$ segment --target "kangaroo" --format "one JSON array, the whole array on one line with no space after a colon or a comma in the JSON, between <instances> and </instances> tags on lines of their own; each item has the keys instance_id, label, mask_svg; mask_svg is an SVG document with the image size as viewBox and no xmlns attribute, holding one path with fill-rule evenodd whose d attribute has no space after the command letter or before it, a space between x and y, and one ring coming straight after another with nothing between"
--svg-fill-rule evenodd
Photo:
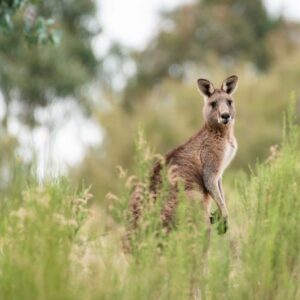
<instances>
[{"instance_id":1,"label":"kangaroo","mask_svg":"<svg viewBox=\"0 0 300 300\"><path fill-rule=\"evenodd\" d=\"M173 168L182 182L187 195L194 197L196 195L200 194L205 212L205 216L208 223L213 224L218 218L219 224L218 229L219 233L225 233L228 228L228 211L222 186L222 176L225 170L229 165L236 153L237 149L237 143L234 133L234 127L236 111L232 95L236 91L238 80L238 76L231 76L223 81L220 89L216 88L209 80L203 79L197 79L198 88L204 99L203 113L204 119L204 125L199 131L186 142L182 144L170 151L165 155L165 162L168 168ZM171 191L169 199L163 208L162 217L163 223L168 226L172 221L172 217L177 204L176 188ZM154 166L150 182L150 190L155 194L158 192L161 181L160 173L163 166L160 162ZM131 207L136 220L140 212L138 203L133 201ZM212 198L218 206L218 211L212 214L210 213Z\"/></svg>"}]
</instances>

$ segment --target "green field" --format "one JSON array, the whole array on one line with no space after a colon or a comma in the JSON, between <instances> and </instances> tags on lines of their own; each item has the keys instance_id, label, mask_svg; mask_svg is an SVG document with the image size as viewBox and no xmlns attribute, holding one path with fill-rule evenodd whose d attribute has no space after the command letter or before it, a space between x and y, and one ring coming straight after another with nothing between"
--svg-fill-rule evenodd
<instances>
[{"instance_id":1,"label":"green field","mask_svg":"<svg viewBox=\"0 0 300 300\"><path fill-rule=\"evenodd\" d=\"M279 150L268 161L258 164L250 175L242 174L227 182L226 192L229 205L230 219L229 231L224 235L218 235L214 225L207 260L203 254L206 243L205 227L202 221L202 212L198 203L182 199L177 211L175 229L169 234L164 233L159 222L159 203L151 206L147 200L147 190L142 191L145 211L139 229L131 237L131 255L122 251L127 215L127 205L132 184L135 180L120 169L120 184L123 192L120 196L109 195L110 206L108 212L92 204L90 191L85 188L74 188L66 179L56 180L40 183L22 167L17 168L15 184L1 201L0 236L0 299L10 300L23 299L202 299L300 299L300 198L300 127L296 125L292 111L286 119L282 143ZM151 158L144 141L138 143L136 159L136 171L141 182L147 181Z\"/></svg>"}]
</instances>

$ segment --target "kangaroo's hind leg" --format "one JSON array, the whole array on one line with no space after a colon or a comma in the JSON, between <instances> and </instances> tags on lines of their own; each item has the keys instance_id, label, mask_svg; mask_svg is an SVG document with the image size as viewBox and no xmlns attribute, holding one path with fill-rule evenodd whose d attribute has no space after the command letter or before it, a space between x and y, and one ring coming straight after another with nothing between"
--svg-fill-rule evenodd
<instances>
[{"instance_id":1,"label":"kangaroo's hind leg","mask_svg":"<svg viewBox=\"0 0 300 300\"><path fill-rule=\"evenodd\" d=\"M209 249L211 232L211 223L210 219L211 213L210 214L212 199L209 194L210 193L204 193L197 191L187 191L187 194L188 198L195 200L202 206L204 213L204 223L206 227L205 230L203 242L204 242L203 247L203 254L204 260L207 255Z\"/></svg>"},{"instance_id":2,"label":"kangaroo's hind leg","mask_svg":"<svg viewBox=\"0 0 300 300\"><path fill-rule=\"evenodd\" d=\"M210 245L211 234L210 211L211 207L212 199L208 193L204 193L197 191L188 191L187 195L191 200L195 200L199 204L199 208L203 210L203 223L204 227L197 229L202 231L200 240L202 251L195 257L194 270L192 273L191 281L190 292L191 299L200 299L205 298L205 279L208 273L208 257Z\"/></svg>"},{"instance_id":3,"label":"kangaroo's hind leg","mask_svg":"<svg viewBox=\"0 0 300 300\"><path fill-rule=\"evenodd\" d=\"M203 196L203 204L205 215L206 227L207 225L206 232L204 242L203 252L205 261L207 259L210 242L211 232L211 223L210 218L211 214L210 209L211 211L211 206L212 200L209 194L208 193L204 193Z\"/></svg>"},{"instance_id":4,"label":"kangaroo's hind leg","mask_svg":"<svg viewBox=\"0 0 300 300\"><path fill-rule=\"evenodd\" d=\"M172 189L170 192L168 199L164 205L163 209L162 210L161 217L163 226L167 229L167 233L168 232L172 229L174 221L174 217L176 209L178 202L178 193L176 188L172 188Z\"/></svg>"}]
</instances>

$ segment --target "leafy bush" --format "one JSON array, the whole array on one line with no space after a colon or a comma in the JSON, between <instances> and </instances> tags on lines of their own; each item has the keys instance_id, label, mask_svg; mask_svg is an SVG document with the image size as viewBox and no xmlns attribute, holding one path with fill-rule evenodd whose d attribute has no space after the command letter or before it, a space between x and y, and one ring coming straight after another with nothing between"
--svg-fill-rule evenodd
<instances>
[{"instance_id":1,"label":"leafy bush","mask_svg":"<svg viewBox=\"0 0 300 300\"><path fill-rule=\"evenodd\" d=\"M58 31L53 28L54 23L54 19L46 19L42 17L38 17L34 16L33 5L31 8L31 13L28 8L27 16L25 12L24 23L24 30L25 36L29 43L36 44L46 44L48 41L54 44L58 44L60 39L60 35ZM23 7L29 6L31 1L21 0L16 0L12 1L8 0L2 0L0 4L0 34L2 30L5 34L9 35L13 31L14 25L13 18L16 13Z\"/></svg>"}]
</instances>

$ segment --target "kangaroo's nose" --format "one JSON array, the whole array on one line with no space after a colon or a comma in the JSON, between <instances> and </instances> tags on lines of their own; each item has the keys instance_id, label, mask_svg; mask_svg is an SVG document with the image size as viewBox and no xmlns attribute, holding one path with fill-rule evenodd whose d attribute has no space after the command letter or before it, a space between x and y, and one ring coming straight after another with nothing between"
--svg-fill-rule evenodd
<instances>
[{"instance_id":1,"label":"kangaroo's nose","mask_svg":"<svg viewBox=\"0 0 300 300\"><path fill-rule=\"evenodd\" d=\"M230 117L231 116L227 113L222 113L221 116L222 119L227 121Z\"/></svg>"}]
</instances>

